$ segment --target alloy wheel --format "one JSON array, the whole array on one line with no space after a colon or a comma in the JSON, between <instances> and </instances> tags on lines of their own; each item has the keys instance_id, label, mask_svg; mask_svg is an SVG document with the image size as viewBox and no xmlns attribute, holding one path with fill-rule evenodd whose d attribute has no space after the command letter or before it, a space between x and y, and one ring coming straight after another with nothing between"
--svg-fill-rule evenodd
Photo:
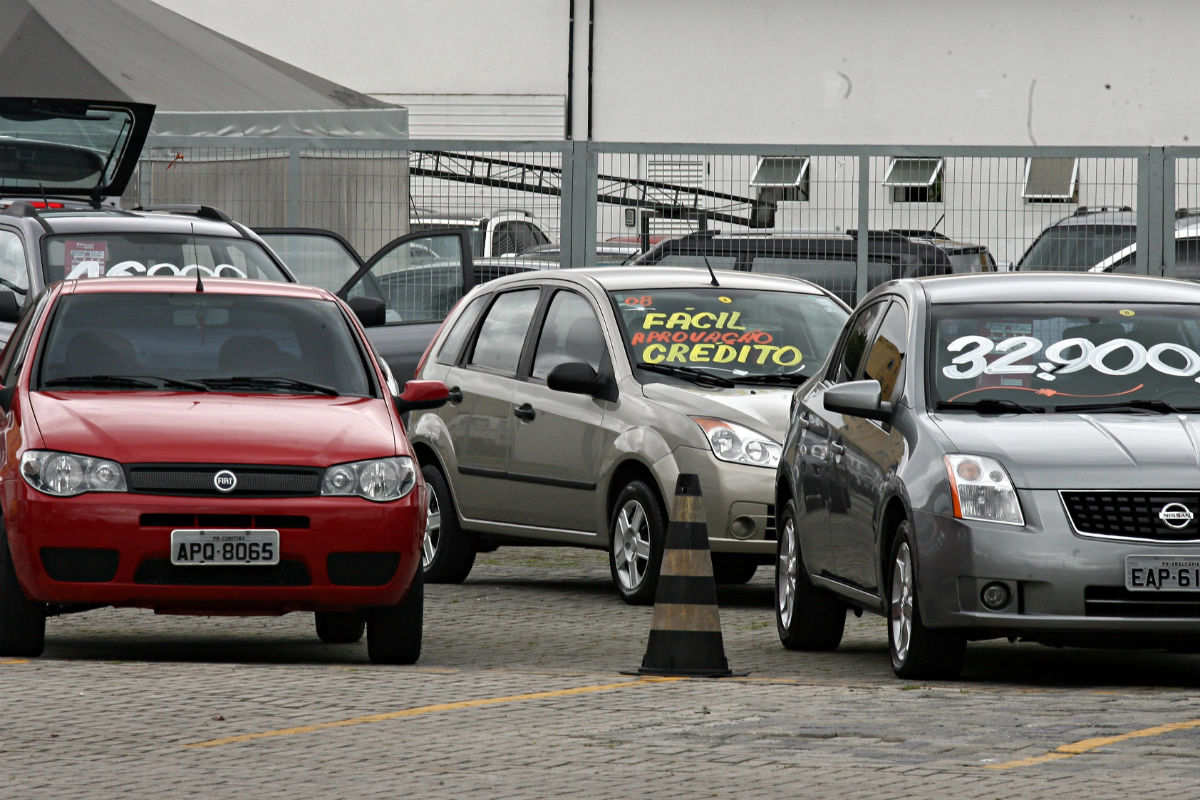
<instances>
[{"instance_id":1,"label":"alloy wheel","mask_svg":"<svg viewBox=\"0 0 1200 800\"><path fill-rule=\"evenodd\" d=\"M645 578L650 556L650 531L646 511L638 500L630 500L622 506L617 516L612 544L616 571L624 590L633 591L639 587Z\"/></svg>"},{"instance_id":2,"label":"alloy wheel","mask_svg":"<svg viewBox=\"0 0 1200 800\"><path fill-rule=\"evenodd\" d=\"M897 549L893 568L890 607L890 623L896 658L902 663L907 658L913 630L913 583L911 551L907 542L902 542Z\"/></svg>"},{"instance_id":3,"label":"alloy wheel","mask_svg":"<svg viewBox=\"0 0 1200 800\"><path fill-rule=\"evenodd\" d=\"M778 558L776 587L777 593L777 608L782 625L786 628L791 624L796 597L799 563L797 557L796 534L794 522L788 514L784 522Z\"/></svg>"},{"instance_id":4,"label":"alloy wheel","mask_svg":"<svg viewBox=\"0 0 1200 800\"><path fill-rule=\"evenodd\" d=\"M436 556L441 537L441 511L437 492L430 490L425 531L422 543L422 566L427 568Z\"/></svg>"}]
</instances>

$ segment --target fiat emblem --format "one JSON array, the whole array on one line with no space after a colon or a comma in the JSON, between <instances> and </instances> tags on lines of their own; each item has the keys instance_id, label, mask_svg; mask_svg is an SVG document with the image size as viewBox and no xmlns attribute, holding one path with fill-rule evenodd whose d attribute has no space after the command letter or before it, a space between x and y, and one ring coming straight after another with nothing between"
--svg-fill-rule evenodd
<instances>
[{"instance_id":1,"label":"fiat emblem","mask_svg":"<svg viewBox=\"0 0 1200 800\"><path fill-rule=\"evenodd\" d=\"M1194 517L1193 513L1184 505L1180 503L1169 503L1160 510L1158 515L1159 519L1166 525L1174 529L1182 529L1191 523Z\"/></svg>"},{"instance_id":2,"label":"fiat emblem","mask_svg":"<svg viewBox=\"0 0 1200 800\"><path fill-rule=\"evenodd\" d=\"M235 489L237 482L237 477L231 470L221 470L216 473L213 480L214 485L217 490L224 493L230 492ZM1191 516L1189 512L1188 519L1190 520Z\"/></svg>"}]
</instances>

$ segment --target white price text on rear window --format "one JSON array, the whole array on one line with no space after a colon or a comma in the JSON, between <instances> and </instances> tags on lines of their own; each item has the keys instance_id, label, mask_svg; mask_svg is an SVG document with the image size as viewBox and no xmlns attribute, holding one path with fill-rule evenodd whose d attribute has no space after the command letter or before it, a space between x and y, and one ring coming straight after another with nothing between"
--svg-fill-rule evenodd
<instances>
[{"instance_id":1,"label":"white price text on rear window","mask_svg":"<svg viewBox=\"0 0 1200 800\"><path fill-rule=\"evenodd\" d=\"M1162 342L1149 346L1128 338L1115 338L1097 343L1081 337L1063 339L1046 345L1041 339L1031 336L1013 336L997 342L980 335L965 335L946 344L947 353L958 353L941 371L945 377L958 380L974 379L982 375L1030 375L1042 381L1051 382L1058 376L1090 369L1100 374L1117 377L1129 375L1148 367L1164 375L1175 377L1195 377L1200 371L1200 355L1187 346L1172 342Z\"/></svg>"},{"instance_id":2,"label":"white price text on rear window","mask_svg":"<svg viewBox=\"0 0 1200 800\"><path fill-rule=\"evenodd\" d=\"M166 262L147 265L137 261L127 260L106 268L103 259L94 258L73 263L68 258L66 279L73 279L107 277L185 277L199 274L203 277L222 278L247 278L246 272L230 264L220 264L212 267L196 264L177 266ZM74 252L68 249L68 254Z\"/></svg>"}]
</instances>

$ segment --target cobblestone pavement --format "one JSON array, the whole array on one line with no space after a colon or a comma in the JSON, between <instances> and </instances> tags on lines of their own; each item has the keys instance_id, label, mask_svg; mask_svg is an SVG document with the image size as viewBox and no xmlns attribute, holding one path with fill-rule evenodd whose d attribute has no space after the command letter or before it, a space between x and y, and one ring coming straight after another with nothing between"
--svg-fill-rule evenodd
<instances>
[{"instance_id":1,"label":"cobblestone pavement","mask_svg":"<svg viewBox=\"0 0 1200 800\"><path fill-rule=\"evenodd\" d=\"M653 610L625 606L611 589L603 552L510 547L482 557L464 585L427 587L424 653L415 668L369 665L363 645L323 645L316 639L310 614L268 619L161 617L142 611L105 609L49 620L43 658L0 660L0 798L238 798L550 797L1063 798L1200 797L1200 656L1076 650L1004 643L973 643L962 681L919 684L895 679L888 663L885 627L878 617L850 618L843 646L831 654L790 653L780 646L774 627L769 569L763 568L747 587L721 587L720 608L725 654L740 678L646 680L624 673L641 665Z\"/></svg>"}]
</instances>

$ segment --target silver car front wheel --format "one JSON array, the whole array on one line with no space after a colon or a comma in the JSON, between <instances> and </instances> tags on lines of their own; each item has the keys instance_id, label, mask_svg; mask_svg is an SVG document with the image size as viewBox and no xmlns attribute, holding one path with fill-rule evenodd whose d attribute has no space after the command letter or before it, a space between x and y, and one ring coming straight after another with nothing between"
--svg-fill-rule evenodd
<instances>
[{"instance_id":1,"label":"silver car front wheel","mask_svg":"<svg viewBox=\"0 0 1200 800\"><path fill-rule=\"evenodd\" d=\"M631 481L622 491L613 506L609 554L612 578L622 598L630 604L647 604L653 602L661 563L666 527L665 516L656 495L643 481Z\"/></svg>"},{"instance_id":2,"label":"silver car front wheel","mask_svg":"<svg viewBox=\"0 0 1200 800\"><path fill-rule=\"evenodd\" d=\"M476 555L476 536L461 529L447 482L441 470L436 466L431 464L422 466L422 473L428 488L428 508L422 544L421 561L425 583L461 583L471 571Z\"/></svg>"}]
</instances>

